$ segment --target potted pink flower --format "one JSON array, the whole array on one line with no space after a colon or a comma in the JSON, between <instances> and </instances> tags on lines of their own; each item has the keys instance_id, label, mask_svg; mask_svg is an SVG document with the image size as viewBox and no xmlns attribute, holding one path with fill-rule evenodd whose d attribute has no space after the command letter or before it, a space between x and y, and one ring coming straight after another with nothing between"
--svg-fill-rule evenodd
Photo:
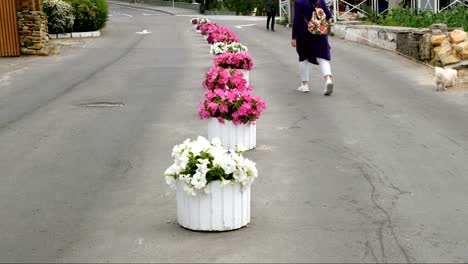
<instances>
[{"instance_id":1,"label":"potted pink flower","mask_svg":"<svg viewBox=\"0 0 468 264\"><path fill-rule=\"evenodd\" d=\"M197 30L200 30L202 35L204 35L204 36L208 34L208 31L213 30L219 26L216 23L212 22L208 22L206 23L200 24L197 26Z\"/></svg>"},{"instance_id":2,"label":"potted pink flower","mask_svg":"<svg viewBox=\"0 0 468 264\"><path fill-rule=\"evenodd\" d=\"M236 34L232 32L229 28L225 27L211 27L208 31L208 36L207 40L209 44L213 44L216 42L221 42L229 44L229 43L236 42L240 42L239 39Z\"/></svg>"},{"instance_id":3,"label":"potted pink flower","mask_svg":"<svg viewBox=\"0 0 468 264\"><path fill-rule=\"evenodd\" d=\"M240 91L251 91L253 86L248 85L247 81L244 77L244 73L240 69L236 69L217 67L212 67L205 75L205 79L202 84L202 86L205 90L224 89L236 89Z\"/></svg>"},{"instance_id":4,"label":"potted pink flower","mask_svg":"<svg viewBox=\"0 0 468 264\"><path fill-rule=\"evenodd\" d=\"M253 61L250 55L246 52L242 52L236 53L227 52L213 58L213 64L218 67L227 68L237 69L241 69L248 84L249 82L249 72L253 67Z\"/></svg>"},{"instance_id":5,"label":"potted pink flower","mask_svg":"<svg viewBox=\"0 0 468 264\"><path fill-rule=\"evenodd\" d=\"M239 144L246 148L247 150L255 148L256 144L256 121L260 116L261 112L266 108L265 102L259 97L251 94L247 91L241 91L237 89L225 89L215 88L217 89L205 91L205 99L198 104L198 112L201 119L210 119L208 126L208 137L210 140L216 137L220 138L223 146L227 149L231 150L236 149Z\"/></svg>"}]
</instances>

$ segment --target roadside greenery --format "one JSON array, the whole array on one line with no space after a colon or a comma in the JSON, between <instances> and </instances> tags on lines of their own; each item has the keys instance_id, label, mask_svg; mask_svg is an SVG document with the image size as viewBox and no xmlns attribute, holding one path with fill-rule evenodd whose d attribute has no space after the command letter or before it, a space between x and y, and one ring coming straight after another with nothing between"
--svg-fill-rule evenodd
<instances>
[{"instance_id":1,"label":"roadside greenery","mask_svg":"<svg viewBox=\"0 0 468 264\"><path fill-rule=\"evenodd\" d=\"M441 23L446 24L450 28L455 28L459 27L464 28L465 31L468 31L468 7L462 5L458 5L438 13L434 13L430 11L421 11L415 10L405 7L401 4L399 8L394 9L388 14L377 17L375 12L369 12L367 17L365 19L366 22L388 26L399 26L419 28L423 28L428 27L433 24Z\"/></svg>"},{"instance_id":2,"label":"roadside greenery","mask_svg":"<svg viewBox=\"0 0 468 264\"><path fill-rule=\"evenodd\" d=\"M108 18L108 6L106 0L64 0L69 3L73 6L75 20L73 30L74 32L78 32L95 31L104 28Z\"/></svg>"},{"instance_id":3,"label":"roadside greenery","mask_svg":"<svg viewBox=\"0 0 468 264\"><path fill-rule=\"evenodd\" d=\"M70 32L72 30L74 22L73 8L70 4L61 0L43 0L41 2L42 10L46 15L48 19L48 29L49 33L53 34Z\"/></svg>"},{"instance_id":4,"label":"roadside greenery","mask_svg":"<svg viewBox=\"0 0 468 264\"><path fill-rule=\"evenodd\" d=\"M95 31L104 28L108 18L108 6L106 0L41 0L41 6L48 19L48 28L50 33L82 32Z\"/></svg>"},{"instance_id":5,"label":"roadside greenery","mask_svg":"<svg viewBox=\"0 0 468 264\"><path fill-rule=\"evenodd\" d=\"M381 20L381 25L392 26L400 26L415 27L419 28L423 27L427 27L433 24L440 23L447 24L448 27L462 27L466 30L468 30L468 8L463 5L459 5L453 8L445 10L439 13L435 13L428 11L417 11L406 8L395 9L389 14Z\"/></svg>"}]
</instances>

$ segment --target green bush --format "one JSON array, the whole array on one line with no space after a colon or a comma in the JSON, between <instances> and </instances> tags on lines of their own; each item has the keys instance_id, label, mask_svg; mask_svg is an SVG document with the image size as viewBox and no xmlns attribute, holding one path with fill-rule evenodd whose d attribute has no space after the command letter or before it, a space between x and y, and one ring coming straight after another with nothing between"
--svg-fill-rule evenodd
<instances>
[{"instance_id":1,"label":"green bush","mask_svg":"<svg viewBox=\"0 0 468 264\"><path fill-rule=\"evenodd\" d=\"M95 31L104 28L108 18L108 6L106 0L64 0L70 3L73 7L74 12L75 20L73 27L73 32L80 32Z\"/></svg>"},{"instance_id":2,"label":"green bush","mask_svg":"<svg viewBox=\"0 0 468 264\"><path fill-rule=\"evenodd\" d=\"M463 27L465 31L468 31L468 8L463 5L459 5L452 8L443 11L439 13L435 13L428 11L418 11L406 8L400 8L394 9L385 17L380 20L380 23L387 26L399 26L414 27L419 28L428 27L433 24L438 23L442 23L447 24L448 27Z\"/></svg>"},{"instance_id":3,"label":"green bush","mask_svg":"<svg viewBox=\"0 0 468 264\"><path fill-rule=\"evenodd\" d=\"M68 3L61 0L42 0L41 5L42 11L46 14L48 22L48 30L51 34L71 32L74 22L74 16L72 10L72 6Z\"/></svg>"}]
</instances>

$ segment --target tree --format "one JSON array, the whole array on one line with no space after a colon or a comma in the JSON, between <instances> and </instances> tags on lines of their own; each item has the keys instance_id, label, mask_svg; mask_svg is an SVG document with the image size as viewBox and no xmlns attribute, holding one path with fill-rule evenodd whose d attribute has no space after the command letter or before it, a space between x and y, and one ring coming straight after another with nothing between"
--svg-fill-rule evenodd
<instances>
[{"instance_id":1,"label":"tree","mask_svg":"<svg viewBox=\"0 0 468 264\"><path fill-rule=\"evenodd\" d=\"M228 9L236 12L236 14L241 15L248 15L252 14L253 10L257 7L257 11L263 9L264 3L263 5L263 0L224 0L223 2L224 6Z\"/></svg>"}]
</instances>

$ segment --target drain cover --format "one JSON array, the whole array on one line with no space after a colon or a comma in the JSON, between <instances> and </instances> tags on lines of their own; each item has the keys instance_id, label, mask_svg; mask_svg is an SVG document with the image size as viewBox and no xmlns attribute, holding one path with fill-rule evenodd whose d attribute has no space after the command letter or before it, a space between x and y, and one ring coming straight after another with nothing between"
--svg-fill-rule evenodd
<instances>
[{"instance_id":1,"label":"drain cover","mask_svg":"<svg viewBox=\"0 0 468 264\"><path fill-rule=\"evenodd\" d=\"M103 108L116 107L120 107L124 106L124 103L122 102L94 102L90 103L81 104L79 105L83 107L98 108Z\"/></svg>"}]
</instances>

